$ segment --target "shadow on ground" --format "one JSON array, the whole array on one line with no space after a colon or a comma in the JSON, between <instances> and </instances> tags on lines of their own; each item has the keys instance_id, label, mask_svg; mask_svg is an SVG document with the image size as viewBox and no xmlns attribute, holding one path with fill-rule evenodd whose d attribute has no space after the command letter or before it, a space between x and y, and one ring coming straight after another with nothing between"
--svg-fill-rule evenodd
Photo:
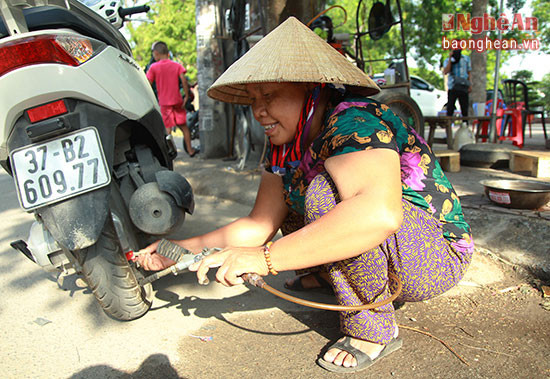
<instances>
[{"instance_id":1,"label":"shadow on ground","mask_svg":"<svg viewBox=\"0 0 550 379\"><path fill-rule=\"evenodd\" d=\"M141 378L145 379L149 378L154 379L158 378L173 379L184 378L179 376L166 355L162 354L155 354L148 357L135 372L131 373L124 372L107 365L98 365L89 367L76 373L69 378L74 379L92 379L103 378L107 379L112 378Z\"/></svg>"},{"instance_id":2,"label":"shadow on ground","mask_svg":"<svg viewBox=\"0 0 550 379\"><path fill-rule=\"evenodd\" d=\"M385 358L367 370L349 377L374 378L382 377L421 378L486 378L549 377L550 363L547 358L547 352L550 348L550 333L547 327L550 322L550 313L542 308L540 292L525 277L521 277L510 268L494 262L504 274L501 281L482 283L465 282L464 286L472 286L425 302L408 303L396 313L404 343L403 348ZM340 336L337 313L306 308L271 308L257 307L257 311L248 311L256 308L245 295L238 299L247 302L246 312L213 314L203 313L201 317L211 317L210 321L191 334L182 338L180 345L181 364L175 366L180 375L191 378L218 377L228 378L335 377L315 364L322 348ZM199 299L197 310L208 304Z\"/></svg>"}]
</instances>

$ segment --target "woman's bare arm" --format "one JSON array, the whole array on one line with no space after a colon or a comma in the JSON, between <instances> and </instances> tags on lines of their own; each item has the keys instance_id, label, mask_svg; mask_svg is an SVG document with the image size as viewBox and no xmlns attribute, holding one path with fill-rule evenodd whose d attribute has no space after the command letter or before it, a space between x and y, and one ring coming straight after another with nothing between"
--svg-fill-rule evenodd
<instances>
[{"instance_id":1,"label":"woman's bare arm","mask_svg":"<svg viewBox=\"0 0 550 379\"><path fill-rule=\"evenodd\" d=\"M222 247L232 246L247 247L260 246L264 244L274 236L280 227L288 211L283 198L283 185L280 177L271 173L263 172L255 203L253 208L248 216L240 218L220 228L205 234L177 242L187 248L193 250L199 250L205 247Z\"/></svg>"},{"instance_id":2,"label":"woman's bare arm","mask_svg":"<svg viewBox=\"0 0 550 379\"><path fill-rule=\"evenodd\" d=\"M333 179L339 192L342 201L326 214L314 222L274 242L270 249L271 261L275 270L280 271L301 269L338 261L353 257L380 244L400 227L402 219L400 161L397 152L387 149L373 149L329 158L325 163L325 167ZM254 272L265 276L268 272L262 249L258 247L235 247L207 257L189 268L197 272L198 281L203 283L210 268L219 267L215 278L221 283L228 286L242 283L241 274L249 272Z\"/></svg>"},{"instance_id":3,"label":"woman's bare arm","mask_svg":"<svg viewBox=\"0 0 550 379\"><path fill-rule=\"evenodd\" d=\"M363 252L380 244L399 228L402 220L400 161L397 152L387 149L374 149L345 154L329 158L324 165L335 183L342 201L326 214L314 222L274 243L271 247L271 259L275 268L279 270L299 269L342 260L356 256ZM292 254L285 254L291 250Z\"/></svg>"}]
</instances>

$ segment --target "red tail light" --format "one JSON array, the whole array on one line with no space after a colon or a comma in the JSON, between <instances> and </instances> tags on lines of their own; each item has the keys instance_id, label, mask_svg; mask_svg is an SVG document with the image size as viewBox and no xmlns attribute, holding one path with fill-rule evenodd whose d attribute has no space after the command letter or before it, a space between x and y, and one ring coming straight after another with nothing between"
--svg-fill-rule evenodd
<instances>
[{"instance_id":1,"label":"red tail light","mask_svg":"<svg viewBox=\"0 0 550 379\"><path fill-rule=\"evenodd\" d=\"M39 35L10 41L0 45L0 76L15 69L35 64L50 63L63 64L71 66L77 66L89 59L102 48L102 44L96 41L76 36L48 35Z\"/></svg>"},{"instance_id":2,"label":"red tail light","mask_svg":"<svg viewBox=\"0 0 550 379\"><path fill-rule=\"evenodd\" d=\"M67 109L65 104L62 99L54 102L39 106L32 109L27 110L27 114L31 122L33 123L49 118L62 114L67 113Z\"/></svg>"}]
</instances>

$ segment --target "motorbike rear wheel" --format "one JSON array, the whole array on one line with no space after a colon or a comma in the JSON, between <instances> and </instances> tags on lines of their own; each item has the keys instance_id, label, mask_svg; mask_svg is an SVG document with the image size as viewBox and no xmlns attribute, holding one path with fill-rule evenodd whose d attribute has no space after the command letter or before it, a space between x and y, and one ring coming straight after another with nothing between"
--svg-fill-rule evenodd
<instances>
[{"instance_id":1,"label":"motorbike rear wheel","mask_svg":"<svg viewBox=\"0 0 550 379\"><path fill-rule=\"evenodd\" d=\"M391 110L407 124L415 129L418 135L424 137L425 128L424 123L424 118L420 109L414 100L406 94L389 90L385 90L375 97L376 100L389 106Z\"/></svg>"},{"instance_id":2,"label":"motorbike rear wheel","mask_svg":"<svg viewBox=\"0 0 550 379\"><path fill-rule=\"evenodd\" d=\"M75 253L82 267L82 275L106 314L121 321L128 321L136 319L144 315L152 307L146 288L139 286L136 276L141 274L131 268L121 248L112 219L108 217L99 239L94 245Z\"/></svg>"}]
</instances>

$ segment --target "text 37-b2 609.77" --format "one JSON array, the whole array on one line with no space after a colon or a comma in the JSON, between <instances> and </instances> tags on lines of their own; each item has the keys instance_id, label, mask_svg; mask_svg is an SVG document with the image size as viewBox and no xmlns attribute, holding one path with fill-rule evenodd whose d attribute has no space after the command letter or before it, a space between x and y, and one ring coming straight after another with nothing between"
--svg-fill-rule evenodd
<instances>
[{"instance_id":1,"label":"text 37-b2 609.77","mask_svg":"<svg viewBox=\"0 0 550 379\"><path fill-rule=\"evenodd\" d=\"M109 184L110 178L102 147L96 129L91 126L46 142L31 145L15 150L10 154L10 158L21 205L23 209L30 210L80 194Z\"/></svg>"}]
</instances>

